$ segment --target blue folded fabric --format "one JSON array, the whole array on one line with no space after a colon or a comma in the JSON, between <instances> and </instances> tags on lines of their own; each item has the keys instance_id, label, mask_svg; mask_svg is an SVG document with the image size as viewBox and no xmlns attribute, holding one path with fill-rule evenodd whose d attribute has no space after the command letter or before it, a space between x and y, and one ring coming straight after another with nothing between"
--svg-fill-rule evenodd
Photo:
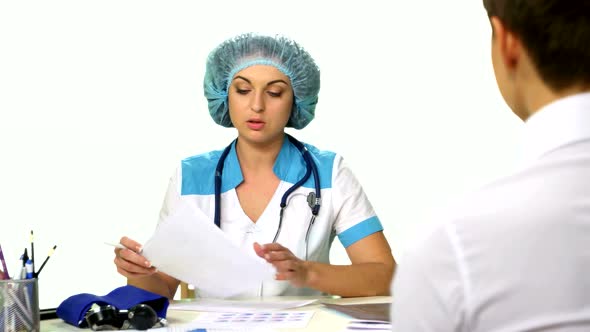
<instances>
[{"instance_id":1,"label":"blue folded fabric","mask_svg":"<svg viewBox=\"0 0 590 332\"><path fill-rule=\"evenodd\" d=\"M63 301L58 307L56 311L57 316L72 325L79 327L85 327L85 315L94 303L102 306L108 304L112 305L118 309L129 309L138 304L146 304L153 308L160 318L166 318L166 314L169 303L168 298L162 296L133 286L127 285L115 289L106 295L101 296L85 293L74 295Z\"/></svg>"}]
</instances>

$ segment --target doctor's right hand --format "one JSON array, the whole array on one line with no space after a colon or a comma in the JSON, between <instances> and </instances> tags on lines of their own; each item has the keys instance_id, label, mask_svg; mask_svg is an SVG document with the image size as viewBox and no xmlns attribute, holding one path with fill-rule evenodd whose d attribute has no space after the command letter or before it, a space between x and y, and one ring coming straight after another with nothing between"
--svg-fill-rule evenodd
<instances>
[{"instance_id":1,"label":"doctor's right hand","mask_svg":"<svg viewBox=\"0 0 590 332\"><path fill-rule=\"evenodd\" d=\"M114 248L115 257L114 262L117 267L117 272L126 277L136 278L139 277L149 276L157 272L156 268L151 266L151 264L145 257L141 255L141 244L125 236L120 239L120 244L126 247L126 249Z\"/></svg>"}]
</instances>

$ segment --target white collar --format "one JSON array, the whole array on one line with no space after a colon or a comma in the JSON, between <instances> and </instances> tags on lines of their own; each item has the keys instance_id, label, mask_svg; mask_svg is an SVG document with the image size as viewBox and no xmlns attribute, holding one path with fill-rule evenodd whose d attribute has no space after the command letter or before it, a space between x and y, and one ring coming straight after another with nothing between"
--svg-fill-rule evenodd
<instances>
[{"instance_id":1,"label":"white collar","mask_svg":"<svg viewBox=\"0 0 590 332\"><path fill-rule=\"evenodd\" d=\"M528 118L525 123L523 142L522 157L521 161L525 164L529 164L549 152L571 143L590 139L590 92L569 96L552 102L546 105Z\"/></svg>"}]
</instances>

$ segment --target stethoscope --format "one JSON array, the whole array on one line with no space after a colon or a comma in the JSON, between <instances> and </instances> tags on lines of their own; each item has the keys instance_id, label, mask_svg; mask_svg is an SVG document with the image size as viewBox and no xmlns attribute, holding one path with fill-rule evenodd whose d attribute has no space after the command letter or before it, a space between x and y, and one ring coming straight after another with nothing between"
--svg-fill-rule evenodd
<instances>
[{"instance_id":1,"label":"stethoscope","mask_svg":"<svg viewBox=\"0 0 590 332\"><path fill-rule=\"evenodd\" d=\"M286 136L289 140L300 152L306 164L306 173L299 181L292 186L283 194L280 205L279 223L274 238L272 242L275 243L281 231L284 211L287 205L287 201L290 194L305 183L313 173L315 188L315 192L310 192L307 198L308 204L311 210L312 215L306 232L305 241L305 258L307 261L308 241L311 228L319 212L321 203L321 198L320 181L317 167L308 149L299 141L287 133ZM222 153L216 167L215 176L215 212L214 219L215 225L221 228L220 212L221 206L221 192L222 174L225 160L230 151L235 139L231 144L226 147Z\"/></svg>"}]
</instances>

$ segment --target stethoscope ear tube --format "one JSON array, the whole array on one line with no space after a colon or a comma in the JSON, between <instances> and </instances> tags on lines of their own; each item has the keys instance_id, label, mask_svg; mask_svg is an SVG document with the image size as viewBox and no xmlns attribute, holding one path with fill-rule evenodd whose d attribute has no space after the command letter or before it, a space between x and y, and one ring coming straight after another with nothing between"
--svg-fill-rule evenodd
<instances>
[{"instance_id":1,"label":"stethoscope ear tube","mask_svg":"<svg viewBox=\"0 0 590 332\"><path fill-rule=\"evenodd\" d=\"M221 155L215 170L214 179L214 191L215 195L214 199L215 203L214 222L217 227L221 228L220 221L221 189L222 174L225 160L231 149L233 142L225 148Z\"/></svg>"}]
</instances>

